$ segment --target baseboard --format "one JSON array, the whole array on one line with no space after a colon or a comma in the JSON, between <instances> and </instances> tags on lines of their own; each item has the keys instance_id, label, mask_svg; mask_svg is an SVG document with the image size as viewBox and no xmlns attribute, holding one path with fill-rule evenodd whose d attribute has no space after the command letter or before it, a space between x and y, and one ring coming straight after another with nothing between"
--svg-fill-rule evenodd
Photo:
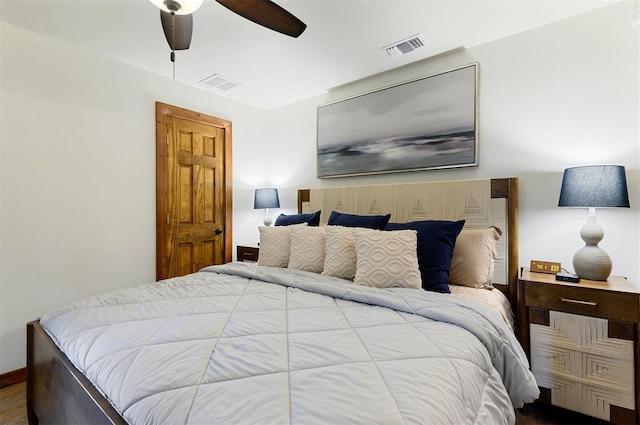
<instances>
[{"instance_id":1,"label":"baseboard","mask_svg":"<svg viewBox=\"0 0 640 425\"><path fill-rule=\"evenodd\" d=\"M27 372L26 367L1 374L0 375L0 388L3 388L9 386L26 381Z\"/></svg>"}]
</instances>

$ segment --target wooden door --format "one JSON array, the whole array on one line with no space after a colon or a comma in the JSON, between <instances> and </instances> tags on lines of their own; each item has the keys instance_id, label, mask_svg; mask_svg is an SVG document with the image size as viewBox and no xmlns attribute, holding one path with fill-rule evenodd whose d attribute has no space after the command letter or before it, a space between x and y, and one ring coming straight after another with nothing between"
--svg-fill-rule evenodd
<instances>
[{"instance_id":1,"label":"wooden door","mask_svg":"<svg viewBox=\"0 0 640 425\"><path fill-rule=\"evenodd\" d=\"M206 266L231 261L232 232L231 185L231 122L157 102L156 106L157 191L157 280L193 273Z\"/></svg>"}]
</instances>

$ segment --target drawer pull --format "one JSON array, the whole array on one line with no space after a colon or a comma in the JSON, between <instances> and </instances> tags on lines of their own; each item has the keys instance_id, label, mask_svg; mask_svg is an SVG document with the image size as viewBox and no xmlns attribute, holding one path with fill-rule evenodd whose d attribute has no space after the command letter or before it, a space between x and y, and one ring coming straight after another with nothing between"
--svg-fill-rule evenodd
<instances>
[{"instance_id":1,"label":"drawer pull","mask_svg":"<svg viewBox=\"0 0 640 425\"><path fill-rule=\"evenodd\" d=\"M561 298L561 301L567 303L584 305L591 306L597 306L597 302L587 301L578 300L563 298Z\"/></svg>"}]
</instances>

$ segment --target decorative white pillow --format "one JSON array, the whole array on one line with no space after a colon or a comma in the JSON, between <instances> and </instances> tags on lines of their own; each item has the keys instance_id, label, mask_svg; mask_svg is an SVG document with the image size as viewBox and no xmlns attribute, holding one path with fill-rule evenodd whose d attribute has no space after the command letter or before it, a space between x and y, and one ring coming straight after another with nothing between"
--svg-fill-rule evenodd
<instances>
[{"instance_id":1,"label":"decorative white pillow","mask_svg":"<svg viewBox=\"0 0 640 425\"><path fill-rule=\"evenodd\" d=\"M353 233L355 242L357 258L357 267L354 282L360 285L382 288L393 287L400 287L421 289L422 284L417 255L417 232L413 230L383 231L359 228L354 228Z\"/></svg>"},{"instance_id":2,"label":"decorative white pillow","mask_svg":"<svg viewBox=\"0 0 640 425\"><path fill-rule=\"evenodd\" d=\"M291 230L291 239L290 254L288 268L291 269L302 270L317 273L322 273L325 260L325 227L317 227L293 226Z\"/></svg>"},{"instance_id":3,"label":"decorative white pillow","mask_svg":"<svg viewBox=\"0 0 640 425\"><path fill-rule=\"evenodd\" d=\"M271 227L259 226L258 229L260 233L260 242L258 260L257 264L260 266L277 267L281 267L285 268L288 266L290 253L291 229L295 227L306 226L306 223L289 226L283 226Z\"/></svg>"},{"instance_id":4,"label":"decorative white pillow","mask_svg":"<svg viewBox=\"0 0 640 425\"><path fill-rule=\"evenodd\" d=\"M322 274L349 280L353 280L356 273L356 256L355 243L353 235L353 228L338 226L325 226L325 256Z\"/></svg>"},{"instance_id":5,"label":"decorative white pillow","mask_svg":"<svg viewBox=\"0 0 640 425\"><path fill-rule=\"evenodd\" d=\"M449 275L449 282L455 284L478 288L481 288L492 285L496 255L496 242L500 239L502 234L501 230L496 227L491 227L483 229L463 229L457 237L453 253Z\"/></svg>"}]
</instances>

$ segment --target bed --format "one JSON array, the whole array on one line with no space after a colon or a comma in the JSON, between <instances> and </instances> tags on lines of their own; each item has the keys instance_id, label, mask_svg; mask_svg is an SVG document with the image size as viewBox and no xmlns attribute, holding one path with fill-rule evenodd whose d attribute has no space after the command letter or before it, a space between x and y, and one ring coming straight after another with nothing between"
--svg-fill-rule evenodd
<instances>
[{"instance_id":1,"label":"bed","mask_svg":"<svg viewBox=\"0 0 640 425\"><path fill-rule=\"evenodd\" d=\"M259 264L237 263L206 267L198 273L87 298L27 325L27 403L30 423L272 423L276 424L339 423L514 423L514 409L534 400L539 392L526 358L510 326L517 285L517 179L498 179L367 187L299 190L299 213L309 215L323 209L322 223L331 222L330 210L342 219L389 214L399 228L375 229L297 225L262 228ZM425 289L416 249L419 232L402 225L427 220L431 222L464 221L465 234L498 227L502 236L496 241L490 282L453 289L448 293ZM328 246L328 233L321 244L314 237L329 230L353 235L356 252L355 276L348 280L340 267L318 269L317 250ZM504 314L471 297L498 292L508 308ZM287 267L277 263L283 251L288 252ZM384 246L384 266L374 250ZM385 285L393 279L400 285Z\"/></svg>"}]
</instances>

